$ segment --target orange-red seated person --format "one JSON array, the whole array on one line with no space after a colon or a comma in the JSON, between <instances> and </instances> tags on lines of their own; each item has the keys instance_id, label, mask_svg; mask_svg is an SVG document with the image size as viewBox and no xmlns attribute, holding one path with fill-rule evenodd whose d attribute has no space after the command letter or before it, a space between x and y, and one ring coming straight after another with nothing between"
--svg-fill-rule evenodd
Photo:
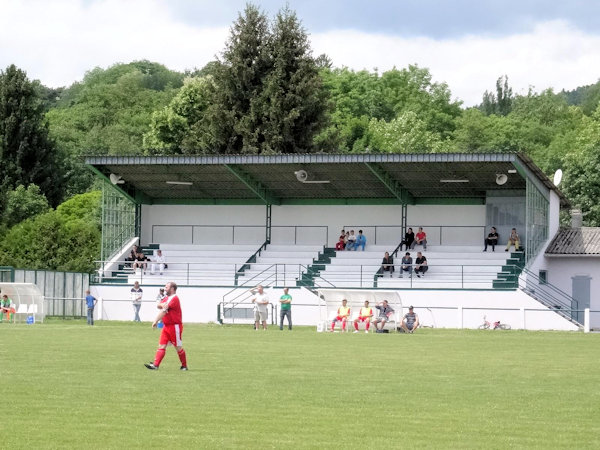
<instances>
[{"instance_id":1,"label":"orange-red seated person","mask_svg":"<svg viewBox=\"0 0 600 450\"><path fill-rule=\"evenodd\" d=\"M355 333L359 332L358 331L358 322L366 322L366 328L365 332L368 333L370 327L371 319L373 315L373 311L371 307L369 307L369 301L365 301L364 306L360 308L359 316L355 319L354 323Z\"/></svg>"},{"instance_id":2,"label":"orange-red seated person","mask_svg":"<svg viewBox=\"0 0 600 450\"><path fill-rule=\"evenodd\" d=\"M349 307L347 307L347 300L343 298L342 302L342 306L338 308L337 315L333 320L331 326L331 330L333 333L335 326L336 322L342 322L342 331L346 331L347 320L348 320L351 311Z\"/></svg>"}]
</instances>

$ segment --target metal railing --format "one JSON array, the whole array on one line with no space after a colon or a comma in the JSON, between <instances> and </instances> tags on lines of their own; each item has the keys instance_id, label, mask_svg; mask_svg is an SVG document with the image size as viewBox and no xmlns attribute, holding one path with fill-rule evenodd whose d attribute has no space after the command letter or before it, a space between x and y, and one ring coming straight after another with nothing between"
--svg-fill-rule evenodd
<instances>
[{"instance_id":1,"label":"metal railing","mask_svg":"<svg viewBox=\"0 0 600 450\"><path fill-rule=\"evenodd\" d=\"M152 226L151 242L168 242L170 237L174 234L172 230L178 230L179 244L202 244L207 243L212 244L216 242L224 244L259 244L265 240L265 225L230 225L226 224L204 225L163 225L157 224ZM271 225L271 243L275 244L279 242L283 244L327 245L328 239L328 227L317 225ZM165 237L161 234L166 231Z\"/></svg>"},{"instance_id":2,"label":"metal railing","mask_svg":"<svg viewBox=\"0 0 600 450\"><path fill-rule=\"evenodd\" d=\"M96 281L105 284L132 283L136 281L148 284L161 284L170 279L184 285L234 286L237 288L252 287L258 284L270 285L283 287L302 280L311 282L314 287L346 288L350 287L373 288L381 284L382 280L390 280L387 272L381 273L381 264L344 265L330 265L326 267L335 269L311 272L311 264L293 263L252 263L248 269L248 262L231 263L215 262L168 262L168 267L162 276L156 274L150 275L150 261L146 270L126 268L115 271L110 275ZM501 271L504 261L497 264L483 265L429 264L426 274L418 277L414 270L415 262L408 272L402 271L400 262L394 265L393 283L383 283L390 287L397 287L405 289L426 287L431 288L478 289L491 289L493 282ZM131 264L131 261L122 261L121 264ZM487 272L481 269L488 267ZM239 272L244 267L244 273ZM398 278L402 272L403 278Z\"/></svg>"},{"instance_id":3,"label":"metal railing","mask_svg":"<svg viewBox=\"0 0 600 450\"><path fill-rule=\"evenodd\" d=\"M482 245L484 239L486 234L486 226L452 225L431 225L421 224L413 225L409 224L405 229L412 228L416 236L419 227L423 227L427 235L428 245ZM364 234L367 238L367 244L377 245L378 241L382 244L388 244L398 242L403 240L404 236L401 225L346 225L342 228L346 231L354 230L356 235L361 228Z\"/></svg>"},{"instance_id":4,"label":"metal railing","mask_svg":"<svg viewBox=\"0 0 600 450\"><path fill-rule=\"evenodd\" d=\"M583 324L583 312L579 308L579 302L574 298L557 287L542 280L535 274L527 268L523 268L518 280L520 289L546 306L554 310L560 315L578 324Z\"/></svg>"}]
</instances>

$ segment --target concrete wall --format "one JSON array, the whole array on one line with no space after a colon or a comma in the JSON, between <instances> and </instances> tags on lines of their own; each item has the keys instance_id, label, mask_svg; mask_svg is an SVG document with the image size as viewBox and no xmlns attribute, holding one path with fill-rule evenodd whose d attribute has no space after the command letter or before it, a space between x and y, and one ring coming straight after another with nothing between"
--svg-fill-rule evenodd
<instances>
[{"instance_id":1,"label":"concrete wall","mask_svg":"<svg viewBox=\"0 0 600 450\"><path fill-rule=\"evenodd\" d=\"M590 285L590 327L596 329L600 329L600 298L596 293L600 292L600 258L596 257L545 257L542 269L548 270L548 283L552 284L571 296L573 295L572 288L572 278L576 276L586 276L591 278Z\"/></svg>"},{"instance_id":2,"label":"concrete wall","mask_svg":"<svg viewBox=\"0 0 600 450\"><path fill-rule=\"evenodd\" d=\"M261 205L247 206L155 205L142 205L141 244L145 245L152 242L163 243L212 243L261 244L265 239L266 207ZM293 243L295 238L298 244L314 244L334 246L338 239L340 229L345 226L354 228L356 232L362 227L369 243L375 244L375 226L379 226L377 233L377 244L397 244L400 240L401 206L369 206L363 205L339 206L272 206L272 243ZM408 226L424 225L433 245L439 243L440 235L445 244L482 244L485 223L485 205L457 206L434 205L408 206ZM232 225L243 226L233 230ZM448 228L440 229L441 224ZM294 230L295 225L302 227Z\"/></svg>"},{"instance_id":3,"label":"concrete wall","mask_svg":"<svg viewBox=\"0 0 600 450\"><path fill-rule=\"evenodd\" d=\"M490 322L498 320L510 324L513 329L544 330L577 330L573 325L520 291L509 292L493 291L442 291L398 290L404 309L413 304L424 325L432 325L438 328L476 328L482 323L484 314ZM205 288L181 286L178 290L183 310L184 322L195 323L217 322L217 306L231 289L217 288ZM131 286L98 285L92 287L92 295L102 299L96 310L97 318L107 320L133 320L133 311L129 295ZM305 288L293 288L289 290L293 298L293 323L297 325L316 325L319 319L319 299ZM143 321L151 321L156 316L155 299L159 286L141 286L144 290L143 305L139 314ZM266 289L271 301L277 303L282 291ZM464 308L461 313L459 307Z\"/></svg>"}]
</instances>

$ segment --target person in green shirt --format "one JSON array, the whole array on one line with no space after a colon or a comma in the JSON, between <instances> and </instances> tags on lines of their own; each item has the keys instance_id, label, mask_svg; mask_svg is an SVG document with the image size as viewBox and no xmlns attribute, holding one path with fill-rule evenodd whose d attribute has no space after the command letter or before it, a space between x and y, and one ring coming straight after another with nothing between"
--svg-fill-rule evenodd
<instances>
[{"instance_id":1,"label":"person in green shirt","mask_svg":"<svg viewBox=\"0 0 600 450\"><path fill-rule=\"evenodd\" d=\"M11 309L12 301L5 293L0 299L0 323L3 319L3 318L5 314L7 319L10 323L12 312L12 307Z\"/></svg>"},{"instance_id":2,"label":"person in green shirt","mask_svg":"<svg viewBox=\"0 0 600 450\"><path fill-rule=\"evenodd\" d=\"M283 291L284 291L284 295L280 296L280 330L283 330L284 317L287 317L288 325L290 330L292 329L291 310L291 305L292 297L288 294L289 288L285 287Z\"/></svg>"}]
</instances>

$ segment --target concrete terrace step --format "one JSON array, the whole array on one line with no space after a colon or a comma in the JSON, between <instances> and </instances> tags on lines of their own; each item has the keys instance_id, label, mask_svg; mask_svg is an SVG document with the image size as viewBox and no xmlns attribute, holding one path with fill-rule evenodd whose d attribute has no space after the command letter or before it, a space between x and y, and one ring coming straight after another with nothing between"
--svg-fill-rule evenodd
<instances>
[{"instance_id":1,"label":"concrete terrace step","mask_svg":"<svg viewBox=\"0 0 600 450\"><path fill-rule=\"evenodd\" d=\"M240 251L253 253L260 248L260 244L243 245L229 244L159 244L161 250L166 251L225 251L229 250L232 251Z\"/></svg>"}]
</instances>

